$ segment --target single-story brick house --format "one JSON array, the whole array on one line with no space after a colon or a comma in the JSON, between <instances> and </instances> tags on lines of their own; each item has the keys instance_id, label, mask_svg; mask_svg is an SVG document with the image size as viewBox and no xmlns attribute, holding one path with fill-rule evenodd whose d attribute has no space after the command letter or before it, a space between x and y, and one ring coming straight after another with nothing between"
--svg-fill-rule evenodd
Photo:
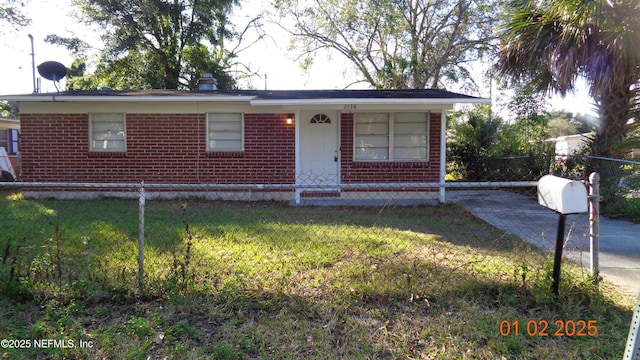
<instances>
[{"instance_id":1,"label":"single-story brick house","mask_svg":"<svg viewBox=\"0 0 640 360\"><path fill-rule=\"evenodd\" d=\"M404 90L310 90L288 91L254 90L213 90L204 91L153 90L147 91L73 91L58 93L0 96L4 100L17 101L19 105L21 128L22 182L61 182L183 184L252 184L258 186L245 194L250 199L300 200L310 196L352 198L355 192L368 191L367 187L343 190L341 184L436 183L444 179L445 133L445 111L460 103L488 103L490 100L434 89ZM425 198L438 199L444 189L423 189ZM378 187L375 191L380 199L388 196L387 191Z\"/></svg>"}]
</instances>

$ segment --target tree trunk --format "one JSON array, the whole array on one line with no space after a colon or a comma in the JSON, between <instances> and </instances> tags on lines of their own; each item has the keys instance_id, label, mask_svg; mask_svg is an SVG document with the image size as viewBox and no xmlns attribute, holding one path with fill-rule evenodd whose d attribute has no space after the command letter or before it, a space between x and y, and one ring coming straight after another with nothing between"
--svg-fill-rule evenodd
<instances>
[{"instance_id":1,"label":"tree trunk","mask_svg":"<svg viewBox=\"0 0 640 360\"><path fill-rule=\"evenodd\" d=\"M627 74L617 85L610 84L604 87L596 97L599 110L600 122L592 147L592 154L615 158L622 158L626 153L627 149L624 143L631 128L628 122L633 116L633 103L635 99L635 92L632 88L632 77ZM613 206L623 200L623 193L619 188L619 183L625 174L621 163L602 159L589 159L586 173L596 172L600 173L602 178L600 188L604 207Z\"/></svg>"},{"instance_id":2,"label":"tree trunk","mask_svg":"<svg viewBox=\"0 0 640 360\"><path fill-rule=\"evenodd\" d=\"M619 157L625 151L621 146L626 139L626 136L629 129L628 121L632 118L632 104L635 96L634 92L631 88L631 82L626 85L618 87L609 87L602 92L598 102L600 122L592 149L594 154L615 157Z\"/></svg>"}]
</instances>

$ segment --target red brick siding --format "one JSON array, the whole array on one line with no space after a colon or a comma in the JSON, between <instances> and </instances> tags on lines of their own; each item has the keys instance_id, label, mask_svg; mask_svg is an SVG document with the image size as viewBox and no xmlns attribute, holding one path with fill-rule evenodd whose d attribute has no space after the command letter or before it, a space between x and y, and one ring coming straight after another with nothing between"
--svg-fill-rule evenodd
<instances>
[{"instance_id":1,"label":"red brick siding","mask_svg":"<svg viewBox=\"0 0 640 360\"><path fill-rule=\"evenodd\" d=\"M431 113L429 128L429 160L425 162L353 162L353 114L342 114L341 119L341 179L343 183L393 182L439 182L440 160L440 149L441 113Z\"/></svg>"},{"instance_id":2,"label":"red brick siding","mask_svg":"<svg viewBox=\"0 0 640 360\"><path fill-rule=\"evenodd\" d=\"M23 181L62 182L135 182L144 181L150 183L291 183L295 180L294 126L286 124L287 114L245 114L245 148L243 153L206 153L206 114L126 114L127 149L126 154L105 153L90 153L89 148L88 114L21 114L21 150L23 158Z\"/></svg>"}]
</instances>

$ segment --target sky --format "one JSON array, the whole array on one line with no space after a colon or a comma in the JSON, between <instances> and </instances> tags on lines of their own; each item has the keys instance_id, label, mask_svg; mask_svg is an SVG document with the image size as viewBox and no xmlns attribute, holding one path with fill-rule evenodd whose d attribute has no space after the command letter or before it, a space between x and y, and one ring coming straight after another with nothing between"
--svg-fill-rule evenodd
<instances>
[{"instance_id":1,"label":"sky","mask_svg":"<svg viewBox=\"0 0 640 360\"><path fill-rule=\"evenodd\" d=\"M43 41L48 34L56 34L62 36L76 35L84 40L93 34L92 45L100 43L99 38L93 31L80 24L70 15L70 0L30 0L23 9L25 14L33 20L30 25L17 31L7 32L0 41L0 68L2 75L0 82L0 94L18 94L31 93L33 89L33 78L30 40L28 34L33 35L34 41L35 65L48 61L57 61L69 66L73 60L68 51L62 47L49 44ZM320 65L314 68L312 73L305 75L293 61L294 53L288 51L289 41L287 34L277 26L267 24L270 37L261 42L255 44L249 49L240 53L239 61L260 72L262 76L253 80L251 86L262 90L265 86L264 74L267 74L267 88L272 89L325 89L342 88L351 81L344 79L341 73L344 66L340 61L324 62L325 58L319 58ZM244 0L242 8L235 10L233 21L239 31L257 14L262 10L262 0ZM41 92L56 91L52 83L42 78Z\"/></svg>"},{"instance_id":2,"label":"sky","mask_svg":"<svg viewBox=\"0 0 640 360\"><path fill-rule=\"evenodd\" d=\"M92 45L100 43L96 32L79 23L70 13L73 8L70 4L71 0L30 0L24 4L24 13L33 20L30 25L22 29L9 31L6 26L2 28L4 35L0 40L0 94L27 94L33 92L31 44L28 34L33 35L35 66L47 61L58 61L69 67L73 59L67 50L58 46L47 44L44 40L48 34L67 36L75 35L83 39L91 38ZM250 84L240 83L244 87L251 86L258 89L264 89L266 76L266 87L273 90L280 89L340 89L353 82L353 78L344 75L344 71L349 68L349 64L338 55L319 54L309 72L304 73L294 60L296 53L289 50L290 39L284 30L273 24L265 23L265 30L271 36L253 45L247 50L239 53L239 61L258 71L261 76L253 79ZM563 99L558 96L548 97L548 109L562 109L575 113L592 113L592 102L585 91L580 91ZM239 31L254 16L262 11L269 0L243 0L241 8L235 8L232 21ZM502 99L499 91L490 92L488 88L481 91L480 97L489 97L492 93L494 105L500 103ZM41 79L41 92L56 91L52 81ZM365 85L357 85L361 88Z\"/></svg>"}]
</instances>

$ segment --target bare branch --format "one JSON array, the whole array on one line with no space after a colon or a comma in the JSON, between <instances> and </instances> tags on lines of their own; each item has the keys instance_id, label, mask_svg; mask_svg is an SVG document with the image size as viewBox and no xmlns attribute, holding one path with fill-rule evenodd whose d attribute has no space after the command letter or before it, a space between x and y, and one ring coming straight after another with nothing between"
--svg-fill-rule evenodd
<instances>
[{"instance_id":1,"label":"bare branch","mask_svg":"<svg viewBox=\"0 0 640 360\"><path fill-rule=\"evenodd\" d=\"M476 59L481 50L487 48L494 37L492 27L496 20L496 14L493 10L501 0L493 0L464 2L460 0L381 0L367 6L357 0L315 0L309 8L299 8L299 2L282 0L279 4L280 15L293 20L295 29L284 29L296 39L303 55L308 56L321 49L335 50L352 63L363 78L376 87L423 87L428 83L435 87L441 84L440 73L456 71L466 77L468 72L455 70L459 63ZM490 2L492 6L477 6Z\"/></svg>"},{"instance_id":2,"label":"bare branch","mask_svg":"<svg viewBox=\"0 0 640 360\"><path fill-rule=\"evenodd\" d=\"M237 40L237 44L230 52L234 54L238 54L244 51L263 40L267 36L260 21L263 19L263 15L261 14L252 19L247 23L242 31L236 36ZM248 44L243 44L246 35L251 29L255 29L258 34L258 38Z\"/></svg>"}]
</instances>

